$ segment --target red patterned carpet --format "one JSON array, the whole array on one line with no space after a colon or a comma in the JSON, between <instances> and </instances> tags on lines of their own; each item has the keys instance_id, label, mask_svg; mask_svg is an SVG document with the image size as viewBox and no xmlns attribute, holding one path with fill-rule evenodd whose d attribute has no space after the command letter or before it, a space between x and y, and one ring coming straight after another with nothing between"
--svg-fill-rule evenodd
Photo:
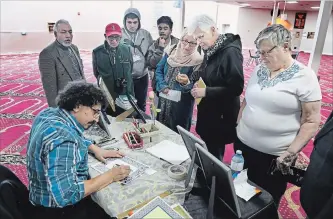
<instances>
[{"instance_id":1,"label":"red patterned carpet","mask_svg":"<svg viewBox=\"0 0 333 219\"><path fill-rule=\"evenodd\" d=\"M41 82L37 64L38 54L29 54L25 55L0 55L0 62L1 63L0 74L0 163L3 163L16 173L23 182L27 185L27 176L24 161L24 157L26 153L26 144L29 136L29 132L33 118L43 109L47 107L47 105ZM321 113L322 117L322 125L332 110L333 94L332 86L333 76L333 56L322 56L321 65L319 72L321 78L320 83L323 95L323 101ZM289 219L290 218L305 218L304 212L300 205L299 198L299 188L290 184L280 205L279 211L281 218ZM84 64L87 79L92 82L95 80L92 73L91 58L91 52L82 51L81 54ZM312 140L303 151L300 157L301 160L307 162L313 147ZM229 163L233 152L232 145L228 145L226 149L225 161ZM244 67L246 81L247 81L255 65L248 67ZM309 58L309 54L300 54L299 59L301 62L307 64ZM247 60L248 52L244 50L245 64ZM193 120L196 121L196 109ZM194 133L194 124L192 130Z\"/></svg>"}]
</instances>

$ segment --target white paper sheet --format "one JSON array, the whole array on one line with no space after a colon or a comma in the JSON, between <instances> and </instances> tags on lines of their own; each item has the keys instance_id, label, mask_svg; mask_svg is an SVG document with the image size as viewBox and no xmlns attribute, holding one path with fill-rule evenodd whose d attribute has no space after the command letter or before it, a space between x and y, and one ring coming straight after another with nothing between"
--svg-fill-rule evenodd
<instances>
[{"instance_id":1,"label":"white paper sheet","mask_svg":"<svg viewBox=\"0 0 333 219\"><path fill-rule=\"evenodd\" d=\"M176 90L169 90L168 94L165 94L162 92L159 93L159 97L163 97L164 98L175 102L179 102L181 99L181 92Z\"/></svg>"},{"instance_id":2,"label":"white paper sheet","mask_svg":"<svg viewBox=\"0 0 333 219\"><path fill-rule=\"evenodd\" d=\"M145 173L148 175L152 175L156 173L157 171L153 169L149 169L145 170Z\"/></svg>"},{"instance_id":3,"label":"white paper sheet","mask_svg":"<svg viewBox=\"0 0 333 219\"><path fill-rule=\"evenodd\" d=\"M130 166L131 171L128 177L127 177L119 182L121 182L121 184L126 185L130 183L134 180L140 177L144 174L151 175L157 172L146 165L129 157L124 156L126 157L120 158L108 158L107 160L107 164L105 164L101 162L96 163L91 165L91 167L101 173L103 173L113 168L114 166L119 165L126 165Z\"/></svg>"},{"instance_id":4,"label":"white paper sheet","mask_svg":"<svg viewBox=\"0 0 333 219\"><path fill-rule=\"evenodd\" d=\"M109 162L108 161L106 166L110 169L111 169L116 166L119 165L119 166L122 165L126 165L130 166L130 169L131 171L129 175L130 175L138 169L136 167L125 162L119 159Z\"/></svg>"},{"instance_id":5,"label":"white paper sheet","mask_svg":"<svg viewBox=\"0 0 333 219\"><path fill-rule=\"evenodd\" d=\"M257 194L256 187L255 187L251 185L247 182L248 177L247 174L247 169L239 173L235 179L234 180L234 185L236 193L236 195L245 200L246 201L250 200L251 198Z\"/></svg>"},{"instance_id":6,"label":"white paper sheet","mask_svg":"<svg viewBox=\"0 0 333 219\"><path fill-rule=\"evenodd\" d=\"M107 164L104 164L100 162L92 165L92 169L93 168L101 173L103 173L113 168L114 166L119 165L129 165L131 170L130 175L138 169L136 167L125 162L119 159L117 159L112 161L107 161Z\"/></svg>"},{"instance_id":7,"label":"white paper sheet","mask_svg":"<svg viewBox=\"0 0 333 219\"><path fill-rule=\"evenodd\" d=\"M179 165L185 161L189 158L189 155L187 150L185 146L179 145L167 140L163 140L163 141L150 148L146 149L146 151L156 157L164 160L172 164Z\"/></svg>"}]
</instances>

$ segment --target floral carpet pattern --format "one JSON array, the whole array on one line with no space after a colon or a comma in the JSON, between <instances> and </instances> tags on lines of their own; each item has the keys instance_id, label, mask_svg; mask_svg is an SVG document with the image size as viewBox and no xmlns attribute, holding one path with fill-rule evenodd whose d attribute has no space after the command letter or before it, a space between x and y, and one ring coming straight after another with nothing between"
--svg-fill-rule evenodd
<instances>
[{"instance_id":1,"label":"floral carpet pattern","mask_svg":"<svg viewBox=\"0 0 333 219\"><path fill-rule=\"evenodd\" d=\"M41 82L38 66L38 54L19 54L15 55L1 55L0 58L0 163L5 165L11 169L26 185L27 183L27 176L25 164L26 146L33 118L42 110L47 107L47 103ZM324 123L332 110L333 94L332 84L333 78L333 56L322 56L321 64L319 71L320 81L323 97L321 115L321 123ZM306 218L305 214L300 205L299 198L299 188L290 184L280 204L279 211L281 218L287 219ZM91 52L87 51L81 51L81 58L83 59L85 75L88 81L93 82L95 81L92 70L91 56ZM303 150L299 159L303 162L308 162L311 153L313 148L313 140ZM226 146L225 161L229 163L233 152L232 145ZM254 67L254 64L248 67L244 66L244 71L246 83ZM301 53L297 59L301 62L307 64L309 58L309 54ZM191 131L195 133L196 109L194 109L193 124ZM248 55L248 51L244 51L244 65L247 63Z\"/></svg>"}]
</instances>

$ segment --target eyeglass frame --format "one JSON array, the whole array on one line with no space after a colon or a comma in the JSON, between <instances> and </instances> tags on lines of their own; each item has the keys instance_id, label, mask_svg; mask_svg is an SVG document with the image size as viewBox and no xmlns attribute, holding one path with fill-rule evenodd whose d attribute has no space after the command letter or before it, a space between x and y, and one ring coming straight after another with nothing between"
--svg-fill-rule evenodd
<instances>
[{"instance_id":1,"label":"eyeglass frame","mask_svg":"<svg viewBox=\"0 0 333 219\"><path fill-rule=\"evenodd\" d=\"M99 117L100 116L101 110L99 109L95 109L91 107L90 106L90 110L91 108L94 113L93 117L94 116L95 117Z\"/></svg>"},{"instance_id":2,"label":"eyeglass frame","mask_svg":"<svg viewBox=\"0 0 333 219\"><path fill-rule=\"evenodd\" d=\"M273 50L279 46L274 45L276 46L273 46L270 50L262 52L258 50L257 49L256 54L260 56L260 55L265 57L272 53Z\"/></svg>"},{"instance_id":3,"label":"eyeglass frame","mask_svg":"<svg viewBox=\"0 0 333 219\"><path fill-rule=\"evenodd\" d=\"M180 40L185 46L188 45L191 47L193 47L197 46L197 43L190 42L186 40L182 39Z\"/></svg>"},{"instance_id":4,"label":"eyeglass frame","mask_svg":"<svg viewBox=\"0 0 333 219\"><path fill-rule=\"evenodd\" d=\"M113 40L120 41L121 37L122 36L116 35L111 35L107 37L111 42Z\"/></svg>"}]
</instances>

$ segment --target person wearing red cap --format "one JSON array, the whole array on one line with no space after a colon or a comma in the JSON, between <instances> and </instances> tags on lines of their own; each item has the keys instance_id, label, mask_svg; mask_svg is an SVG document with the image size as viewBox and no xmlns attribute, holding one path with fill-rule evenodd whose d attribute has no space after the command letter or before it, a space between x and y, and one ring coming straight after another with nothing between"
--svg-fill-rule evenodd
<instances>
[{"instance_id":1,"label":"person wearing red cap","mask_svg":"<svg viewBox=\"0 0 333 219\"><path fill-rule=\"evenodd\" d=\"M129 46L124 44L120 42L122 36L122 32L120 26L115 23L111 23L106 26L105 31L105 40L103 44L94 49L92 54L93 58L93 72L98 82L101 76L110 93L114 101L121 95L125 95L126 91L134 97L134 92L132 75L132 71L133 61L131 53ZM113 116L119 115L123 111L116 106L116 112L113 112L111 108L107 109L107 113ZM122 84L124 79L127 83L126 89Z\"/></svg>"}]
</instances>

